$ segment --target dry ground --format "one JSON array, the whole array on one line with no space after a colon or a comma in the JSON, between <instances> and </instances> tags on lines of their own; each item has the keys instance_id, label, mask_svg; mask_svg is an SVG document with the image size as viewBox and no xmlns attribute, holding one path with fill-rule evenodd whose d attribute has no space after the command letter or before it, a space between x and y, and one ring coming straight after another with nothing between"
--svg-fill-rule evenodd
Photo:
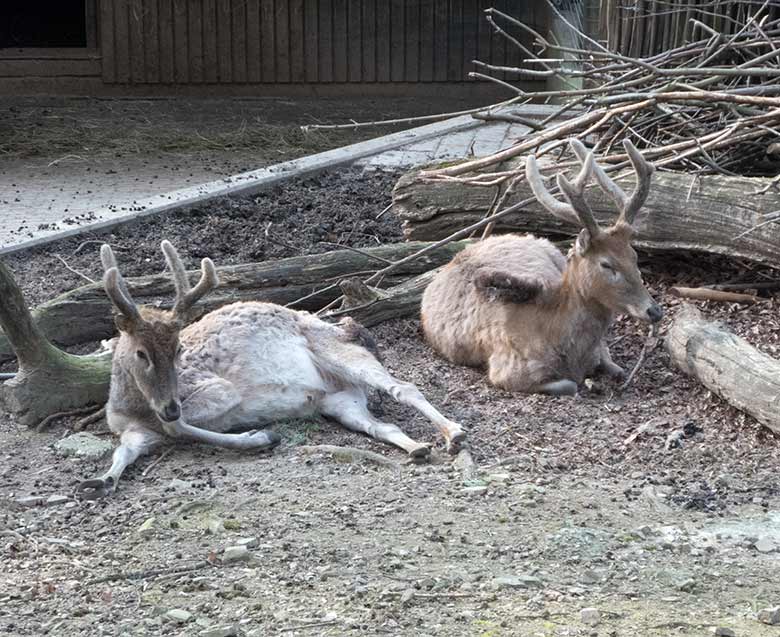
<instances>
[{"instance_id":1,"label":"dry ground","mask_svg":"<svg viewBox=\"0 0 780 637\"><path fill-rule=\"evenodd\" d=\"M66 421L43 435L21 429L7 417L0 418L0 635L206 635L212 626L229 626L248 635L634 636L705 635L714 627L729 628L738 636L769 637L780 629L757 622L756 610L780 604L780 551L780 517L778 510L779 439L670 367L662 347L655 350L624 393L607 381L575 398L510 395L490 387L480 371L452 366L435 356L420 339L418 321L411 317L373 329L391 372L418 385L431 401L466 427L481 474L465 485L428 422L387 398L373 399L373 409L417 438L436 442L431 465L406 465L401 453L322 421L280 423L284 444L271 455L251 455L195 446L140 460L124 477L114 497L96 503L67 501L47 507L20 507L15 500L26 495L69 495L76 482L102 471L107 464L61 459L51 447L68 432ZM399 238L401 229L389 215L374 219L388 202L395 176L346 173L302 181L250 199L220 201L138 226L121 228L109 236L128 274L155 271L163 262L156 246L162 236L172 240L190 266L207 253L222 263L331 249L320 240L362 247ZM86 237L7 260L35 303L80 283L52 254L64 255L72 267L94 277L98 272L96 237ZM667 285L777 276L760 268L686 255L642 259L648 282L672 319L677 303L665 292ZM776 297L751 308L700 305L762 350L777 356L780 343ZM400 463L399 470L300 453L300 444L339 444L372 450ZM644 327L621 319L612 334L615 361L630 368L641 348ZM228 562L222 551L245 540L251 546L249 561ZM598 608L600 623L584 624L581 609ZM665 448L670 432L682 430L679 445Z\"/></svg>"}]
</instances>

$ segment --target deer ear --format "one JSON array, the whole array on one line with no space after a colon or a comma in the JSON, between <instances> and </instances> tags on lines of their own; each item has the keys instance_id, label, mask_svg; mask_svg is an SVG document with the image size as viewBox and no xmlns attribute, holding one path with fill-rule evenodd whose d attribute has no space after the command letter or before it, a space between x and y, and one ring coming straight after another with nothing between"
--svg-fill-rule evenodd
<instances>
[{"instance_id":1,"label":"deer ear","mask_svg":"<svg viewBox=\"0 0 780 637\"><path fill-rule=\"evenodd\" d=\"M591 244L591 236L590 232L586 229L582 229L578 235L575 244L575 249L576 253L580 256L584 256L590 248Z\"/></svg>"}]
</instances>

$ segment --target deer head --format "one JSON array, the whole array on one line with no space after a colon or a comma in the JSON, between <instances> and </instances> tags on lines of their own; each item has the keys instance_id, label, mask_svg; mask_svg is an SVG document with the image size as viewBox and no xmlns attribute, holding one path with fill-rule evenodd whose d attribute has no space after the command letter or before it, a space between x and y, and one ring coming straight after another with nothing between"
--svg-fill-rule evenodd
<instances>
[{"instance_id":1,"label":"deer head","mask_svg":"<svg viewBox=\"0 0 780 637\"><path fill-rule=\"evenodd\" d=\"M629 197L595 161L593 155L575 138L569 144L582 165L580 172L572 182L562 174L556 174L557 185L569 203L558 201L545 187L533 154L526 160L526 177L537 200L557 218L582 227L569 258L571 275L569 282L579 296L589 303L596 303L612 313L626 313L643 321L656 322L662 318L663 310L654 301L645 287L637 265L637 255L631 245L636 217L648 195L654 167L646 161L628 139L623 144L636 174L637 186ZM603 191L614 201L619 211L619 217L612 227L605 229L600 227L584 197L585 188L593 176Z\"/></svg>"},{"instance_id":2,"label":"deer head","mask_svg":"<svg viewBox=\"0 0 780 637\"><path fill-rule=\"evenodd\" d=\"M179 333L186 322L188 311L203 296L219 284L214 262L207 258L201 261L201 278L195 287L191 288L186 271L174 247L166 240L160 244L167 263L172 273L177 296L171 311L136 306L118 269L116 258L109 245L105 244L101 247L101 260L105 271L103 280L105 289L117 312L115 321L120 333L120 339L115 352L115 361L126 374L130 376L150 407L161 420L171 422L178 420L181 414L178 392L177 364L180 350Z\"/></svg>"}]
</instances>

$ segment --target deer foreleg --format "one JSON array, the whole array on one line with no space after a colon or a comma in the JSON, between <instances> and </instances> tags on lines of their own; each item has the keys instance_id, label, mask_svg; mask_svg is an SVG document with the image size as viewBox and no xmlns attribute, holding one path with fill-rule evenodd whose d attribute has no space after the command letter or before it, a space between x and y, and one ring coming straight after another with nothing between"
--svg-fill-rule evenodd
<instances>
[{"instance_id":1,"label":"deer foreleg","mask_svg":"<svg viewBox=\"0 0 780 637\"><path fill-rule=\"evenodd\" d=\"M241 404L241 396L239 392L231 382L215 376L204 379L198 382L193 389L182 402L182 417L188 424L198 427L205 427L212 430L221 430L225 431L228 427L208 426L217 423L222 419L233 409Z\"/></svg>"},{"instance_id":2,"label":"deer foreleg","mask_svg":"<svg viewBox=\"0 0 780 637\"><path fill-rule=\"evenodd\" d=\"M624 369L615 363L612 359L606 342L602 341L599 352L599 362L598 366L600 370L617 379L622 379L626 377L626 373Z\"/></svg>"},{"instance_id":3,"label":"deer foreleg","mask_svg":"<svg viewBox=\"0 0 780 637\"><path fill-rule=\"evenodd\" d=\"M173 436L224 448L239 450L265 450L273 448L281 442L281 438L277 433L270 431L260 431L254 430L235 434L215 432L190 425L181 420L171 423L166 423L166 432Z\"/></svg>"},{"instance_id":4,"label":"deer foreleg","mask_svg":"<svg viewBox=\"0 0 780 637\"><path fill-rule=\"evenodd\" d=\"M114 492L120 477L128 466L132 465L140 456L148 453L164 440L159 433L144 429L131 429L123 432L120 439L120 445L114 450L111 467L106 473L99 477L81 482L76 488L76 494L80 497L86 499L98 499Z\"/></svg>"}]
</instances>

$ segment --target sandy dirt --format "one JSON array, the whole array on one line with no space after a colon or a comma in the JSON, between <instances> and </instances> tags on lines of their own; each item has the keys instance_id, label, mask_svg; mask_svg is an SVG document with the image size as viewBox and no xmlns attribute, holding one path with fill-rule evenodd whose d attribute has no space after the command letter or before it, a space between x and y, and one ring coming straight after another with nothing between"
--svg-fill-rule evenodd
<instances>
[{"instance_id":1,"label":"sandy dirt","mask_svg":"<svg viewBox=\"0 0 780 637\"><path fill-rule=\"evenodd\" d=\"M59 458L52 445L69 434L67 419L38 435L0 416L0 635L244 635L645 636L728 634L768 637L780 629L757 621L759 609L780 605L779 441L775 436L671 367L662 345L653 350L625 392L604 378L574 398L513 395L490 387L479 370L456 367L438 358L422 340L416 317L385 323L372 330L391 372L418 385L430 400L467 429L479 474L466 481L444 451L442 441L427 421L386 397L374 397L371 408L416 438L435 443L430 465L408 465L402 453L324 421L280 423L283 445L271 454L250 455L192 445L144 458L125 474L114 497L93 503L54 498L50 506L19 504L20 497L70 495L76 483L103 471L109 462ZM400 227L389 214L375 218L389 202L395 175L348 172L309 179L247 199L216 201L196 210L117 229L110 236L73 239L7 260L31 301L38 302L79 284L79 277L65 270L54 253L88 276L98 276L97 240L111 241L128 275L152 272L163 267L156 245L163 236L175 242L188 266L207 254L222 264L333 249L322 241L362 247L400 238ZM764 279L777 274L755 266L684 254L661 258L643 255L640 262L652 291L666 309L662 334L679 305L666 291L669 285ZM699 307L769 354L779 355L778 299L763 292L766 300L752 308L701 303ZM644 340L644 327L622 318L611 335L615 362L631 369ZM331 444L370 450L398 463L395 468L302 453L302 445ZM231 559L240 544L248 546L247 556ZM102 422L91 431L107 439Z\"/></svg>"}]
</instances>

